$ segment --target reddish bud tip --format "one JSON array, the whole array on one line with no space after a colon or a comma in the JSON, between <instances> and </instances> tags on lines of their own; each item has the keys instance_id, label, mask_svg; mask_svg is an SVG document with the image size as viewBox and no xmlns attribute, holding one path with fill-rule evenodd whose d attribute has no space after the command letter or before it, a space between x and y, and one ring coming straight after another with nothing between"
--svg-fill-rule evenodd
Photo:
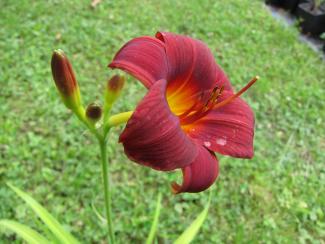
<instances>
[{"instance_id":1,"label":"reddish bud tip","mask_svg":"<svg viewBox=\"0 0 325 244\"><path fill-rule=\"evenodd\" d=\"M126 79L122 76L118 75L114 75L111 79L108 80L106 89L105 90L105 103L104 107L105 113L106 115L110 109L119 96L124 86L125 80Z\"/></svg>"},{"instance_id":2,"label":"reddish bud tip","mask_svg":"<svg viewBox=\"0 0 325 244\"><path fill-rule=\"evenodd\" d=\"M111 92L115 92L114 93L121 91L124 85L125 81L124 77L119 75L115 75L108 81L107 85L107 89Z\"/></svg>"},{"instance_id":3,"label":"reddish bud tip","mask_svg":"<svg viewBox=\"0 0 325 244\"><path fill-rule=\"evenodd\" d=\"M99 105L95 103L92 103L88 105L86 110L86 114L87 118L93 121L97 121L101 118L102 114L102 110L100 106Z\"/></svg>"},{"instance_id":4,"label":"reddish bud tip","mask_svg":"<svg viewBox=\"0 0 325 244\"><path fill-rule=\"evenodd\" d=\"M58 89L62 96L70 96L76 89L78 85L71 65L68 59L62 50L55 50L53 53L51 63L52 72L53 78Z\"/></svg>"}]
</instances>

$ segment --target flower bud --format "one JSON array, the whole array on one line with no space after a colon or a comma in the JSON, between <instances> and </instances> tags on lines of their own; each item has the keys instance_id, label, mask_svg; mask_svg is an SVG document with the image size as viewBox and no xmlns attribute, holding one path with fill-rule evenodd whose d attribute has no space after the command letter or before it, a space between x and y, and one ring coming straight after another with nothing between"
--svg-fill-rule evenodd
<instances>
[{"instance_id":1,"label":"flower bud","mask_svg":"<svg viewBox=\"0 0 325 244\"><path fill-rule=\"evenodd\" d=\"M112 106L119 96L123 88L125 82L125 78L122 76L118 75L114 75L113 77L109 79L105 88L105 94L104 113L104 123L106 123L108 118L108 116L112 107Z\"/></svg>"},{"instance_id":2,"label":"flower bud","mask_svg":"<svg viewBox=\"0 0 325 244\"><path fill-rule=\"evenodd\" d=\"M100 120L100 119L102 115L102 111L101 106L95 103L92 103L88 105L86 111L86 116L91 122L95 123Z\"/></svg>"},{"instance_id":3,"label":"flower bud","mask_svg":"<svg viewBox=\"0 0 325 244\"><path fill-rule=\"evenodd\" d=\"M78 84L75 77L72 67L68 59L62 50L55 50L53 53L51 62L52 74L57 88L59 92L66 107L74 111L78 110L80 108L81 104L80 94Z\"/></svg>"},{"instance_id":4,"label":"flower bud","mask_svg":"<svg viewBox=\"0 0 325 244\"><path fill-rule=\"evenodd\" d=\"M118 75L114 75L107 83L107 86L105 92L105 106L109 107L109 109L119 96L123 88L125 82L125 78L122 76Z\"/></svg>"}]
</instances>

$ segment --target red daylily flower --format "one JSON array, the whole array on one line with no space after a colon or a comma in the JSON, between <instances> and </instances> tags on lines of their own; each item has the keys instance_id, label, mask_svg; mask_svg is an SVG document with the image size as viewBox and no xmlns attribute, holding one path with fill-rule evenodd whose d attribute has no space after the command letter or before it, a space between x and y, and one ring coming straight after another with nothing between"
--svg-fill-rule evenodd
<instances>
[{"instance_id":1,"label":"red daylily flower","mask_svg":"<svg viewBox=\"0 0 325 244\"><path fill-rule=\"evenodd\" d=\"M183 184L172 183L173 193L190 192L200 192L211 186L218 176L218 161L214 152L241 158L249 158L253 157L254 115L251 109L239 96L251 86L257 79L256 77L238 93L234 95L230 82L225 74L215 61L213 55L207 46L201 41L184 36L171 33L158 32L155 38L145 36L133 39L124 45L115 56L109 67L122 69L137 78L148 88L148 92L136 108L119 139L123 144L126 155L135 162L161 171L169 171L181 168L183 175Z\"/></svg>"}]
</instances>

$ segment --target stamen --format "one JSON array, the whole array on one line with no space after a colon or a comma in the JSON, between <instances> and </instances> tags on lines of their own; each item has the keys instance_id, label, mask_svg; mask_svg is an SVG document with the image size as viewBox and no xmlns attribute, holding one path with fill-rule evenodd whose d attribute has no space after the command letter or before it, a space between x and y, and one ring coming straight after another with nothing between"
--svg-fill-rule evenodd
<instances>
[{"instance_id":1,"label":"stamen","mask_svg":"<svg viewBox=\"0 0 325 244\"><path fill-rule=\"evenodd\" d=\"M249 83L238 92L232 96L221 102L216 104L213 108L214 109L221 107L229 103L234 100L234 99L238 97L251 87L259 78L259 76L255 76Z\"/></svg>"},{"instance_id":2,"label":"stamen","mask_svg":"<svg viewBox=\"0 0 325 244\"><path fill-rule=\"evenodd\" d=\"M254 84L259 78L259 76L255 76L247 85L238 92L230 97L219 103L216 103L218 99L221 95L223 91L224 87L223 85L221 88L215 87L212 92L210 97L205 104L205 105L198 110L195 111L194 108L198 105L196 104L194 105L188 110L179 117L182 125L190 124L206 115L213 109L219 108L231 102L242 94ZM193 113L191 115L191 112L195 112Z\"/></svg>"},{"instance_id":3,"label":"stamen","mask_svg":"<svg viewBox=\"0 0 325 244\"><path fill-rule=\"evenodd\" d=\"M205 105L204 109L205 111L209 109L215 104L217 100L221 95L224 89L224 86L223 86L220 88L219 88L216 86L213 90L211 96Z\"/></svg>"},{"instance_id":4,"label":"stamen","mask_svg":"<svg viewBox=\"0 0 325 244\"><path fill-rule=\"evenodd\" d=\"M215 99L216 99L219 94L220 89L219 88L217 85L216 87L214 87L210 96L210 97L205 104L205 107L209 107L208 106L211 102L213 103Z\"/></svg>"},{"instance_id":5,"label":"stamen","mask_svg":"<svg viewBox=\"0 0 325 244\"><path fill-rule=\"evenodd\" d=\"M180 116L179 115L179 120L180 118L182 124L185 123L189 123L196 120L213 107L218 98L220 97L222 92L224 88L224 86L223 85L220 89L218 86L214 87L212 91L208 91L201 94L200 100L203 100L205 95L208 95L206 102L202 101L204 105L198 102L194 105L188 110ZM193 109L197 107L199 108L195 109Z\"/></svg>"}]
</instances>

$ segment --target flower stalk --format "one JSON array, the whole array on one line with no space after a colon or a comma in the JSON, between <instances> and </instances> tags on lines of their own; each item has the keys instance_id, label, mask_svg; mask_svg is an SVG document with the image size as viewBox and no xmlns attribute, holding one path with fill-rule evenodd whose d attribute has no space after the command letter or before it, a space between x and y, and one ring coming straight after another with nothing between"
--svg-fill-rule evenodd
<instances>
[{"instance_id":1,"label":"flower stalk","mask_svg":"<svg viewBox=\"0 0 325 244\"><path fill-rule=\"evenodd\" d=\"M112 212L111 189L109 173L107 149L107 135L111 127L127 122L133 112L126 112L109 117L110 111L112 106L119 96L124 85L125 80L123 76L115 75L107 82L103 112L100 105L93 103L89 104L86 109L82 105L81 97L78 84L72 66L67 57L62 50L55 50L53 53L51 63L52 73L55 84L65 106L73 112L77 117L89 130L97 139L99 144L101 160L104 195L108 234L108 240L110 244L114 244L115 242L112 219ZM102 130L98 129L96 125L101 119L103 113L103 126Z\"/></svg>"},{"instance_id":2,"label":"flower stalk","mask_svg":"<svg viewBox=\"0 0 325 244\"><path fill-rule=\"evenodd\" d=\"M109 177L109 172L107 158L107 140L104 138L102 138L98 140L100 148L101 157L102 171L103 182L104 188L105 210L106 213L107 225L109 236L109 240L111 244L115 244L115 239L114 235L112 219L112 209L111 204L112 206L111 197L111 189Z\"/></svg>"}]
</instances>

